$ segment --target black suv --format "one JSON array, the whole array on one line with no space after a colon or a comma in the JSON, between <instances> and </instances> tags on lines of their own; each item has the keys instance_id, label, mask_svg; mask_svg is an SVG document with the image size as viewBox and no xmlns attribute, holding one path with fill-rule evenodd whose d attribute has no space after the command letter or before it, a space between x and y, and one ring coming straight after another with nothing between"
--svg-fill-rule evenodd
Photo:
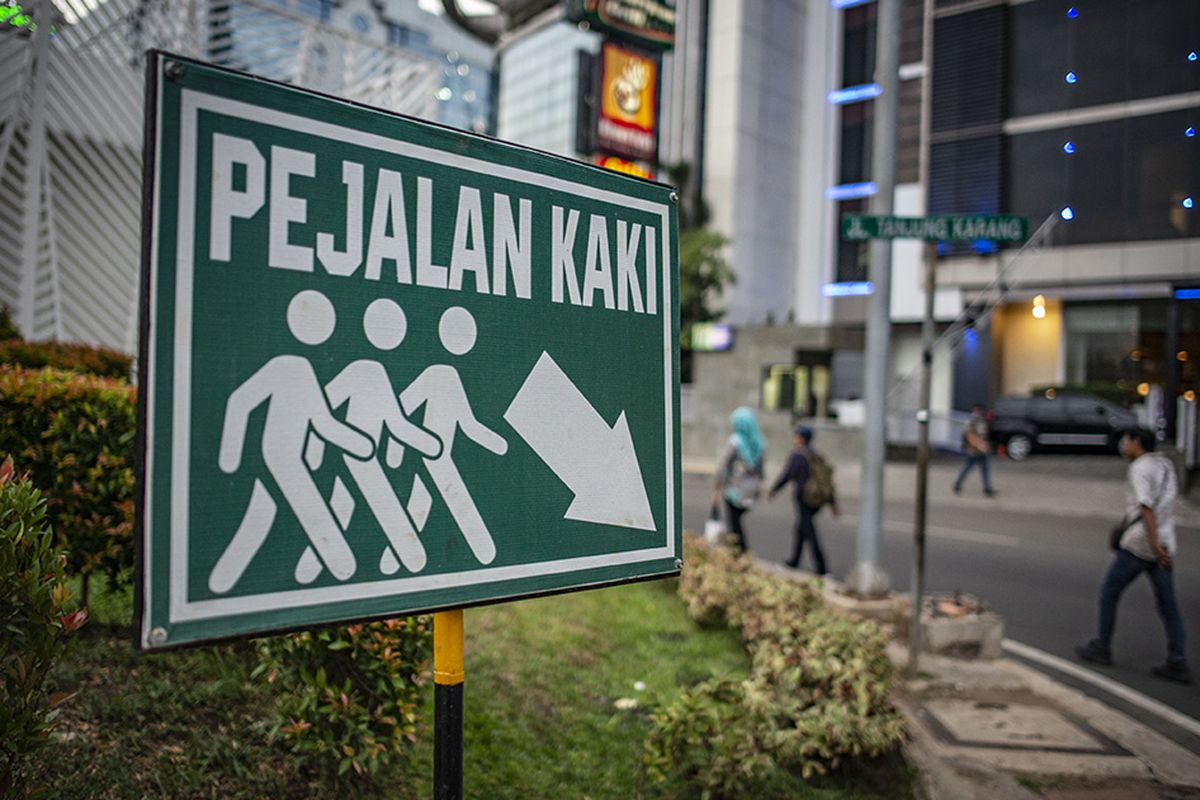
<instances>
[{"instance_id":1,"label":"black suv","mask_svg":"<svg viewBox=\"0 0 1200 800\"><path fill-rule=\"evenodd\" d=\"M1136 415L1111 402L1092 395L1048 392L1044 396L1000 398L992 411L991 438L995 445L1005 445L1009 457L1017 461L1024 460L1035 450L1061 447L1102 449L1118 453L1122 435L1140 428Z\"/></svg>"}]
</instances>

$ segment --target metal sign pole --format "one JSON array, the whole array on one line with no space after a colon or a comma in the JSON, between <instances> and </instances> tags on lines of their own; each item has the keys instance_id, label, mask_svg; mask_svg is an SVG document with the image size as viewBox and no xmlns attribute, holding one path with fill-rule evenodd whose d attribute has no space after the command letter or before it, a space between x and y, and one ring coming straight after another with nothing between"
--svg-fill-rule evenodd
<instances>
[{"instance_id":1,"label":"metal sign pole","mask_svg":"<svg viewBox=\"0 0 1200 800\"><path fill-rule=\"evenodd\" d=\"M846 581L859 597L878 597L888 594L890 581L880 562L887 435L887 403L891 328L890 307L891 297L892 241L880 240L871 242L869 279L873 285L873 293L868 299L863 393L865 410L862 482L859 521L856 543L856 565ZM875 101L872 161L877 193L870 202L873 214L891 215L894 203L896 126L898 104L901 13L901 0L879 0L877 14L878 18L876 80L883 92Z\"/></svg>"},{"instance_id":2,"label":"metal sign pole","mask_svg":"<svg viewBox=\"0 0 1200 800\"><path fill-rule=\"evenodd\" d=\"M908 672L912 676L917 673L921 644L921 613L924 590L928 481L930 454L929 432L930 420L932 353L935 338L934 307L936 283L937 242L929 241L926 248L924 289L925 301L922 328L922 347L919 396L916 492L915 505L912 594Z\"/></svg>"},{"instance_id":3,"label":"metal sign pole","mask_svg":"<svg viewBox=\"0 0 1200 800\"><path fill-rule=\"evenodd\" d=\"M459 800L463 797L462 750L464 660L463 655L463 611L459 609L434 614L434 669L435 689L434 800Z\"/></svg>"}]
</instances>

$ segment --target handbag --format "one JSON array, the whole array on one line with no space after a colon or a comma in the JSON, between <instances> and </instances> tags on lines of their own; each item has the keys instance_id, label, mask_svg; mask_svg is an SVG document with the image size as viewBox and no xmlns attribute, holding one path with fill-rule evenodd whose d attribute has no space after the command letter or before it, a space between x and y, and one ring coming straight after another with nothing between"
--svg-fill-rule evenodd
<instances>
[{"instance_id":1,"label":"handbag","mask_svg":"<svg viewBox=\"0 0 1200 800\"><path fill-rule=\"evenodd\" d=\"M721 536L725 533L725 527L720 515L718 507L714 505L711 509L708 517L705 522L704 529L704 538L707 544L712 545L718 544Z\"/></svg>"},{"instance_id":2,"label":"handbag","mask_svg":"<svg viewBox=\"0 0 1200 800\"><path fill-rule=\"evenodd\" d=\"M1140 518L1136 516L1129 519L1123 519L1122 522L1112 527L1110 530L1108 539L1109 549L1115 552L1120 548L1120 541L1126 531L1128 531Z\"/></svg>"}]
</instances>

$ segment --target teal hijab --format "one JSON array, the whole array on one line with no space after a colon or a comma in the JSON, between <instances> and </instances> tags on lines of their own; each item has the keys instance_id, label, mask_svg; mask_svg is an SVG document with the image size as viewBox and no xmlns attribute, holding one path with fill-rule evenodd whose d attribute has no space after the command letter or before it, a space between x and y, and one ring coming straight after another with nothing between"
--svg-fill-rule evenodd
<instances>
[{"instance_id":1,"label":"teal hijab","mask_svg":"<svg viewBox=\"0 0 1200 800\"><path fill-rule=\"evenodd\" d=\"M764 442L753 410L744 406L736 409L732 414L730 418L733 430L733 439L740 458L748 465L755 466L759 464L764 451Z\"/></svg>"}]
</instances>

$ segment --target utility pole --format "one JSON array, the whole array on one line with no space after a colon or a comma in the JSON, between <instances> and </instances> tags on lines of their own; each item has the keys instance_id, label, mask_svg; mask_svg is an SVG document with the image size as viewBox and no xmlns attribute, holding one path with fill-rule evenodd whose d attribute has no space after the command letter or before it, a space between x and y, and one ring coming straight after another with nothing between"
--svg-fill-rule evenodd
<instances>
[{"instance_id":1,"label":"utility pole","mask_svg":"<svg viewBox=\"0 0 1200 800\"><path fill-rule=\"evenodd\" d=\"M888 368L890 345L890 295L892 242L886 239L876 239L871 242L869 277L874 289L868 300L864 378L864 442L860 514L857 538L856 564L848 579L849 586L859 597L878 597L887 593L891 584L880 564L887 412ZM879 0L877 7L877 31L876 80L882 92L875 100L872 151L872 171L877 191L871 203L871 214L890 215L893 210L895 175L895 134L898 112L901 0Z\"/></svg>"},{"instance_id":2,"label":"utility pole","mask_svg":"<svg viewBox=\"0 0 1200 800\"><path fill-rule=\"evenodd\" d=\"M907 670L910 677L917 674L922 643L921 617L925 582L925 551L927 520L928 476L930 458L931 388L935 324L934 317L936 286L937 242L931 240L926 246L924 289L925 294L922 333L918 420L919 426L918 436L912 586L912 603L910 623L910 644Z\"/></svg>"}]
</instances>

